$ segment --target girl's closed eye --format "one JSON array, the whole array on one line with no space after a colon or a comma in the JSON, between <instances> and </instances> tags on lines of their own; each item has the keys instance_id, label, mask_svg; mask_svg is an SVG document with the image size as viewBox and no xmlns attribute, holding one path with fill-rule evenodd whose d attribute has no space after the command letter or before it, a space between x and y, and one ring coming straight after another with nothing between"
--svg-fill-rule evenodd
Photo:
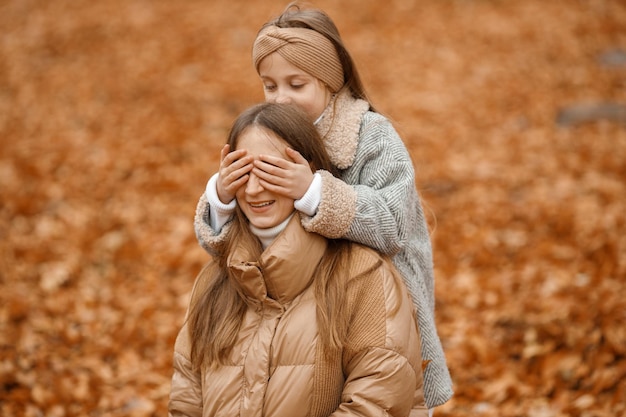
<instances>
[{"instance_id":1,"label":"girl's closed eye","mask_svg":"<svg viewBox=\"0 0 626 417\"><path fill-rule=\"evenodd\" d=\"M274 84L264 84L263 86L265 91L275 91L276 87L276 85Z\"/></svg>"}]
</instances>

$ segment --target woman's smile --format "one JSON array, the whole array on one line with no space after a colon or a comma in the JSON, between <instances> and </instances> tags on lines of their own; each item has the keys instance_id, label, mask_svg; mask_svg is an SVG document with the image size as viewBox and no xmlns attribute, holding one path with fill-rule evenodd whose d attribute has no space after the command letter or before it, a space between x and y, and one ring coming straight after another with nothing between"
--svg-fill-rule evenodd
<instances>
[{"instance_id":1,"label":"woman's smile","mask_svg":"<svg viewBox=\"0 0 626 417\"><path fill-rule=\"evenodd\" d=\"M249 205L256 211L263 211L263 209L267 208L274 203L274 199L270 201L258 202L248 202L248 206Z\"/></svg>"}]
</instances>

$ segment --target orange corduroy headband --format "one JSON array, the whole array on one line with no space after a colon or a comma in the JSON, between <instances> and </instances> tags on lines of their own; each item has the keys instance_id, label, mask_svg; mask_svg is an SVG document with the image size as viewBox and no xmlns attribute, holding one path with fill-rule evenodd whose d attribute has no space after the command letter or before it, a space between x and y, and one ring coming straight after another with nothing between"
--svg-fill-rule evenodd
<instances>
[{"instance_id":1,"label":"orange corduroy headband","mask_svg":"<svg viewBox=\"0 0 626 417\"><path fill-rule=\"evenodd\" d=\"M321 34L314 30L303 28L279 28L275 26L269 26L261 31L254 42L252 54L253 62L257 72L261 61L270 54L277 52L290 63L325 83L333 93L339 92L344 83L343 69L336 50L331 41Z\"/></svg>"}]
</instances>

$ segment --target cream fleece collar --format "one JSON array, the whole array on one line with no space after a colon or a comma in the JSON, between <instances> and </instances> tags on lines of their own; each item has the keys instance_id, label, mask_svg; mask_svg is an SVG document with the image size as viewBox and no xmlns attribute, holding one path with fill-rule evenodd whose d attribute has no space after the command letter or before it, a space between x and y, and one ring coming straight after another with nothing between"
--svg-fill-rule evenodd
<instances>
[{"instance_id":1,"label":"cream fleece collar","mask_svg":"<svg viewBox=\"0 0 626 417\"><path fill-rule=\"evenodd\" d=\"M348 89L344 88L333 97L325 110L316 126L324 141L325 146L330 156L331 161L338 169L345 169L349 167L353 164L356 154L359 139L359 135L363 114L369 110L369 103L363 100L353 98Z\"/></svg>"}]
</instances>

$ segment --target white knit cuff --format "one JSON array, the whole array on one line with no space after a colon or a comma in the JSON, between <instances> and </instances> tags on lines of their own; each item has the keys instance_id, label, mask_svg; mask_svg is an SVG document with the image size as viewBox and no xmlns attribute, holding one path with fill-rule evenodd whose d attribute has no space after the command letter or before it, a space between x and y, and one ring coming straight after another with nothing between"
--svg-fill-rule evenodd
<instances>
[{"instance_id":1,"label":"white knit cuff","mask_svg":"<svg viewBox=\"0 0 626 417\"><path fill-rule=\"evenodd\" d=\"M209 180L206 186L205 192L205 196L209 204L210 213L209 214L210 226L214 231L219 232L222 228L232 217L237 203L235 198L227 204L222 203L219 199L217 192L217 185L218 173L215 173Z\"/></svg>"},{"instance_id":2,"label":"white knit cuff","mask_svg":"<svg viewBox=\"0 0 626 417\"><path fill-rule=\"evenodd\" d=\"M322 179L320 174L316 172L312 181L307 191L301 199L294 201L294 205L295 209L309 216L313 216L317 211L321 199L322 183Z\"/></svg>"}]
</instances>

